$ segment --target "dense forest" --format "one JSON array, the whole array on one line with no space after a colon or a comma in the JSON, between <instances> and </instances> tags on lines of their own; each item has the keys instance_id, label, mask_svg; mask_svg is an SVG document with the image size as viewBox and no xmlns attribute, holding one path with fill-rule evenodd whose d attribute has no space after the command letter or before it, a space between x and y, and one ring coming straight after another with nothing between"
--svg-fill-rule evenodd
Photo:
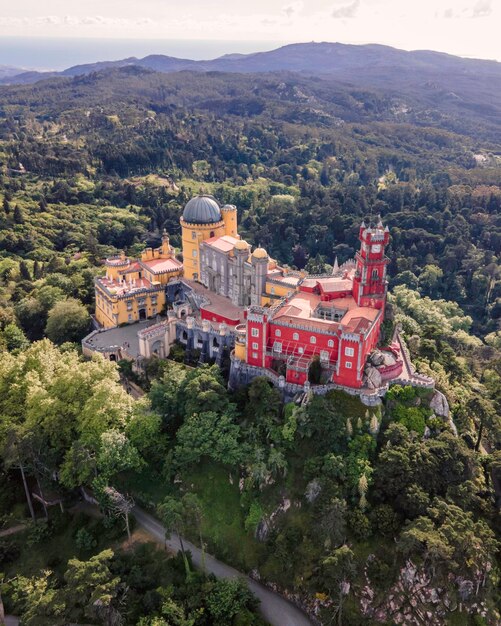
<instances>
[{"instance_id":1,"label":"dense forest","mask_svg":"<svg viewBox=\"0 0 501 626\"><path fill-rule=\"evenodd\" d=\"M473 113L467 119L406 99L406 107L392 91L362 89L325 78L286 74L248 75L182 72L166 75L130 66L74 78L0 88L0 423L1 472L0 529L31 515L23 490L23 477L72 501L82 485L93 488L105 516L94 519L85 510L71 516L50 511L48 523L29 523L20 535L0 539L0 567L5 605L27 624L60 624L84 618L89 623L159 625L259 624L255 602L241 585L227 587L191 567L189 554L156 562L152 545L123 548L124 532L109 499L110 490L128 495L163 519L167 527L293 598L324 624L499 624L499 526L501 414L501 141L497 124ZM360 221L380 214L391 231L388 326L400 322L418 370L433 377L450 405L450 420L437 417L430 392L394 386L379 407L369 410L355 399L336 392L300 407L281 403L279 394L262 380L231 394L217 368L190 369L171 361L150 363L141 384L148 394L136 403L121 388L115 364L82 360L78 343L89 329L93 303L93 280L105 255L124 249L131 255L158 243L163 227L169 231L173 245L180 247L179 217L185 202L201 188L238 207L240 234L282 262L315 273L329 271L336 255L341 263L355 255ZM96 583L82 600L77 594L93 576ZM132 375L126 363L120 363L121 377ZM45 517L37 503L32 516Z\"/></svg>"}]
</instances>

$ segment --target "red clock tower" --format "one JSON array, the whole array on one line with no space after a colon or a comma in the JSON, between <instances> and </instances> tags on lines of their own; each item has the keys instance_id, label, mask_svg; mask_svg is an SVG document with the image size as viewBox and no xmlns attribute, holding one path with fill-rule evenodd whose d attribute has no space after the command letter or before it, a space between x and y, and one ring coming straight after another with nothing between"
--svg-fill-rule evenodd
<instances>
[{"instance_id":1,"label":"red clock tower","mask_svg":"<svg viewBox=\"0 0 501 626\"><path fill-rule=\"evenodd\" d=\"M387 289L386 268L389 260L385 255L385 248L389 241L389 229L383 225L379 217L377 225L368 227L362 222L359 233L361 244L360 250L356 255L356 271L353 283L353 296L359 306L370 306L384 309L385 297Z\"/></svg>"}]
</instances>

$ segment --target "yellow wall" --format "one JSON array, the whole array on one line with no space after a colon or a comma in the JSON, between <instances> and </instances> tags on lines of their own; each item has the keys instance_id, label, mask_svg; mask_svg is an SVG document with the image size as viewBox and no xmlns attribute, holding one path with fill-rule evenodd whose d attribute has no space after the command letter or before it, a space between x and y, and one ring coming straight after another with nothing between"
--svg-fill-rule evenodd
<instances>
[{"instance_id":1,"label":"yellow wall","mask_svg":"<svg viewBox=\"0 0 501 626\"><path fill-rule=\"evenodd\" d=\"M290 291L297 291L295 287L291 285L285 285L287 284L279 285L280 284L266 282L265 287L265 293L274 296L282 297L287 296Z\"/></svg>"},{"instance_id":2,"label":"yellow wall","mask_svg":"<svg viewBox=\"0 0 501 626\"><path fill-rule=\"evenodd\" d=\"M223 208L221 211L222 216L225 226L225 230L224 234L230 236L237 237L237 212L236 208L230 209Z\"/></svg>"},{"instance_id":3,"label":"yellow wall","mask_svg":"<svg viewBox=\"0 0 501 626\"><path fill-rule=\"evenodd\" d=\"M191 280L195 279L195 273L197 279L200 279L201 272L200 267L200 244L201 242L214 236L218 237L225 235L225 225L224 220L215 224L206 224L198 225L186 223L181 217L184 277Z\"/></svg>"},{"instance_id":4,"label":"yellow wall","mask_svg":"<svg viewBox=\"0 0 501 626\"><path fill-rule=\"evenodd\" d=\"M164 290L134 294L124 298L109 296L96 285L96 318L100 325L106 328L113 327L125 323L130 323L139 321L139 310L144 308L146 311L146 317L153 317L164 309L166 297ZM132 306L129 310L128 302L131 302ZM144 300L144 304L138 303ZM153 303L156 297L156 304Z\"/></svg>"},{"instance_id":5,"label":"yellow wall","mask_svg":"<svg viewBox=\"0 0 501 626\"><path fill-rule=\"evenodd\" d=\"M235 357L243 361L247 360L246 359L246 348L245 344L242 344L236 341L235 346Z\"/></svg>"}]
</instances>

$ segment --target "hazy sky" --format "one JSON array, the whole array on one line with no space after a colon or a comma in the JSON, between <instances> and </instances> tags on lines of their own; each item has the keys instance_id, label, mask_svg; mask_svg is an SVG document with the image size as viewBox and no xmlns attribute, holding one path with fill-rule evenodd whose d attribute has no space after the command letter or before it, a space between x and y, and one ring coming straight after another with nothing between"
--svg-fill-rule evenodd
<instances>
[{"instance_id":1,"label":"hazy sky","mask_svg":"<svg viewBox=\"0 0 501 626\"><path fill-rule=\"evenodd\" d=\"M382 43L405 49L433 49L461 55L501 60L501 0L212 0L17 0L13 1L1 0L0 5L0 35L58 37L153 38L294 41L338 41L346 43Z\"/></svg>"}]
</instances>

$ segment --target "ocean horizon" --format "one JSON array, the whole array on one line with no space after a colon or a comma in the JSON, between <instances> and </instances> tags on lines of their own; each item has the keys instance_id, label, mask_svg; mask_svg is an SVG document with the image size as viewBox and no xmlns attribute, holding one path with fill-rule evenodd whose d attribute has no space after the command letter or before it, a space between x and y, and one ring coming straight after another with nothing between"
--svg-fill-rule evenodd
<instances>
[{"instance_id":1,"label":"ocean horizon","mask_svg":"<svg viewBox=\"0 0 501 626\"><path fill-rule=\"evenodd\" d=\"M0 64L30 70L62 70L78 64L117 60L133 56L139 58L152 54L161 54L196 60L212 59L229 53L250 53L271 50L287 43L282 41L258 41L147 39L56 38L33 37L0 37Z\"/></svg>"}]
</instances>

